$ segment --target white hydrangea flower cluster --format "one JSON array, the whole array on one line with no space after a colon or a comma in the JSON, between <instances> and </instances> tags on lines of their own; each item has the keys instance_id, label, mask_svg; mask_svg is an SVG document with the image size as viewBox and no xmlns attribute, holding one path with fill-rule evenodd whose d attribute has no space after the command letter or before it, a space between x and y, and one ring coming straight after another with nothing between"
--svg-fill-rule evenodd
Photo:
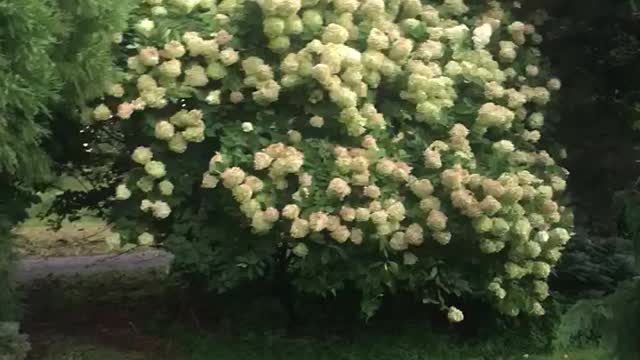
<instances>
[{"instance_id":1,"label":"white hydrangea flower cluster","mask_svg":"<svg viewBox=\"0 0 640 360\"><path fill-rule=\"evenodd\" d=\"M262 0L258 2L262 10L265 17L263 23L263 31L269 40L268 44L268 48L277 53L283 53L289 49L291 40L290 36L301 34L304 27L302 18L298 14L302 6L301 0Z\"/></svg>"},{"instance_id":2,"label":"white hydrangea flower cluster","mask_svg":"<svg viewBox=\"0 0 640 360\"><path fill-rule=\"evenodd\" d=\"M156 180L164 178L167 174L165 163L153 159L154 155L151 149L147 147L139 146L131 153L131 159L136 163L143 166L146 175L139 178L136 183L137 188L144 193L151 193L156 185ZM155 201L144 199L139 208L144 212L150 212L156 219L166 219L171 213L171 208L167 202L159 200ZM158 190L162 196L170 196L173 194L174 186L172 182L166 179L162 179L157 185ZM121 184L116 187L115 199L124 201L130 199L132 195L132 191L128 188L126 184Z\"/></svg>"},{"instance_id":3,"label":"white hydrangea flower cluster","mask_svg":"<svg viewBox=\"0 0 640 360\"><path fill-rule=\"evenodd\" d=\"M269 65L265 64L263 60L257 57L250 57L242 61L242 67L245 74L244 84L256 88L252 95L255 102L262 105L267 105L278 100L281 85L273 79L273 71Z\"/></svg>"},{"instance_id":4,"label":"white hydrangea flower cluster","mask_svg":"<svg viewBox=\"0 0 640 360\"><path fill-rule=\"evenodd\" d=\"M233 148L224 143L202 178L201 187L230 193L255 234L285 233L293 254L301 259L316 255L319 238L364 251L366 242L375 242L385 262L397 256L398 263L416 268L423 264L422 258L445 256L444 248L462 246L476 249L480 263L501 264L488 270L487 292L505 314L544 314L541 302L548 296L547 277L570 237L571 212L557 202L566 187L566 173L546 151L536 148L545 125L544 107L562 84L556 79L548 79L538 63L540 37L533 24L507 21L506 11L498 1L489 1L485 12L473 15L464 0L443 0L439 6L424 5L418 0L383 1L379 0L260 0L256 3L226 0L214 6L193 0L173 1L184 12L203 11L216 33L187 32L160 44L150 40L162 30L163 18L176 15L158 10L160 4L150 4L150 15L135 26L144 44L128 62L128 85L109 89L119 102L116 110L103 103L93 110L94 120L128 119L140 112L154 114L154 149L167 149L164 159L186 159L190 143L205 142L218 113L238 119L237 125L224 128L223 139L241 138ZM138 147L132 154L133 161L144 167L145 174L135 184L146 195L175 196L174 185L165 178L172 170L170 161L159 162L148 147ZM144 199L140 208L160 219L168 218L171 210L165 201ZM264 16L258 34L237 30L247 24L248 7L257 6ZM125 184L116 189L116 198L126 200L133 196ZM463 321L462 311L450 306L448 317L453 322ZM182 99L195 99L186 106Z\"/></svg>"}]
</instances>

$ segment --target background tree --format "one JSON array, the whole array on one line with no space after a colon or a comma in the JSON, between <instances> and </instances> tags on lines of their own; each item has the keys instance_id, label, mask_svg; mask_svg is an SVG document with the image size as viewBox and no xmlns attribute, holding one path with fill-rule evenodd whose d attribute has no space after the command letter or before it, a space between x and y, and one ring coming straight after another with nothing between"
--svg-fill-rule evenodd
<instances>
[{"instance_id":1,"label":"background tree","mask_svg":"<svg viewBox=\"0 0 640 360\"><path fill-rule=\"evenodd\" d=\"M629 130L640 125L640 91L637 85L640 81L640 73L637 69L640 62L640 18L637 0L591 0L587 1L575 0L557 1L538 0L524 2L520 13L528 13L539 27L545 39L540 47L563 82L563 87L547 125L557 141L567 148L566 166L570 171L569 187L576 213L576 221L593 233L609 236L617 233L616 215L611 194L631 187L640 174L636 161L638 157L638 133Z\"/></svg>"}]
</instances>

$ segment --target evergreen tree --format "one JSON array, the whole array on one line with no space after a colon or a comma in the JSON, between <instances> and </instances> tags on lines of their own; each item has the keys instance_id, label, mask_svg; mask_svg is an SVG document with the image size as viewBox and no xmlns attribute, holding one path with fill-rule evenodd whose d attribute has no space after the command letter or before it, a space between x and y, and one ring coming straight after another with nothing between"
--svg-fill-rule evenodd
<instances>
[{"instance_id":1,"label":"evergreen tree","mask_svg":"<svg viewBox=\"0 0 640 360\"><path fill-rule=\"evenodd\" d=\"M10 231L13 225L23 218L25 209L29 202L23 188L47 178L49 163L46 155L39 145L47 132L47 107L58 99L61 83L50 54L55 50L57 38L65 31L60 14L50 1L31 0L9 1L0 1L0 192L1 196L0 201L0 320L14 320L16 313L8 280L11 256Z\"/></svg>"},{"instance_id":2,"label":"evergreen tree","mask_svg":"<svg viewBox=\"0 0 640 360\"><path fill-rule=\"evenodd\" d=\"M19 319L14 290L10 280L13 258L10 229L26 217L26 209L36 199L33 193L34 187L52 178L53 164L49 155L59 149L56 144L66 137L65 131L76 131L82 104L88 99L100 96L115 73L111 53L114 35L125 27L129 13L137 1L109 0L0 0L0 326ZM16 346L17 337L8 337L0 330L0 357L21 358L25 352L24 346ZM53 124L58 138L46 141Z\"/></svg>"}]
</instances>

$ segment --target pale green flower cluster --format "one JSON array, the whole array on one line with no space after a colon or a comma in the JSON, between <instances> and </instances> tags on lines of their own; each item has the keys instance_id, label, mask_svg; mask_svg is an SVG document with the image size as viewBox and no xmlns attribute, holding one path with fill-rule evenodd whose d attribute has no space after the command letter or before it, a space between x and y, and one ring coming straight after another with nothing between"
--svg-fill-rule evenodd
<instances>
[{"instance_id":1,"label":"pale green flower cluster","mask_svg":"<svg viewBox=\"0 0 640 360\"><path fill-rule=\"evenodd\" d=\"M284 95L300 98L304 103L335 107L335 115L318 114L305 107L298 107L305 124L319 132L331 127L336 134L325 135L332 150L320 169L308 167L303 128L289 129L285 140L272 140L248 153L253 166L240 163L234 149L223 149L215 155L202 179L202 188L222 186L228 190L255 233L284 230L293 254L303 259L314 254L310 239L321 235L343 246L357 246L369 241L380 242L384 257L397 256L409 272L434 250L448 246L475 247L481 261L503 264L488 274L487 291L504 313L515 316L522 312L538 315L545 313L541 303L548 295L546 280L570 237L570 212L557 202L565 188L566 173L547 152L536 149L544 123L544 107L561 85L558 79L547 80L537 63L523 63L540 39L533 25L518 22L508 23L499 2L491 0L483 13L473 14L463 0L445 0L436 6L424 5L418 0L257 0L262 15L261 34L238 33L235 25L251 1L225 0L219 3L181 0L172 2L188 13L200 6L217 31L211 34L187 32L166 43L143 47L128 61L129 83L135 85L134 93L123 94L120 87L111 88L120 102L115 114L104 103L94 109L94 120L127 119L139 111L158 113L153 136L177 156L188 153L189 144L205 141L208 120L201 109L177 109L171 105L185 90L198 94L199 104L210 107L252 106L262 110L281 103ZM142 166L146 174L136 182L141 192L173 196L173 184L164 177L177 176L146 147L138 147L132 154L132 160ZM162 219L172 212L165 201L144 200L140 209ZM404 106L405 116L399 125L399 114L381 110L387 97ZM134 27L144 37L152 37L156 28L153 20L144 19ZM258 128L244 118L236 125L248 136L254 136ZM463 312L450 306L448 316L451 322L463 321ZM123 184L117 188L116 198L126 201L132 192ZM170 16L158 9L163 1L154 0L151 16ZM267 40L262 49L254 40L242 37L264 36ZM153 243L154 238L142 233L140 243ZM327 204L340 204L319 208L311 199ZM461 116L461 105L471 108ZM417 154L415 144L423 143Z\"/></svg>"}]
</instances>

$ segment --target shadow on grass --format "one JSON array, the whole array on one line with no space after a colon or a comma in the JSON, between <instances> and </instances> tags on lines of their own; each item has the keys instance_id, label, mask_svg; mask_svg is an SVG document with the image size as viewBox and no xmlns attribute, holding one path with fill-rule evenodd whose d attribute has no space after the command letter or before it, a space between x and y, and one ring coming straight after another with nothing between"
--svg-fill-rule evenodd
<instances>
[{"instance_id":1,"label":"shadow on grass","mask_svg":"<svg viewBox=\"0 0 640 360\"><path fill-rule=\"evenodd\" d=\"M140 351L125 351L99 344L90 344L69 338L61 339L62 343L49 348L44 356L37 359L47 360L194 360L367 360L493 360L512 360L521 359L544 360L611 360L611 356L594 349L547 355L529 355L524 353L500 357L488 357L478 354L478 349L471 348L461 348L461 344L444 337L429 337L430 341L425 342L424 337L401 334L390 334L383 336L364 336L356 342L333 339L300 338L296 339L276 336L245 337L234 338L182 332L180 336L164 340L177 342L178 346L171 355Z\"/></svg>"},{"instance_id":2,"label":"shadow on grass","mask_svg":"<svg viewBox=\"0 0 640 360\"><path fill-rule=\"evenodd\" d=\"M51 347L46 355L40 359L45 360L144 360L148 359L144 354L134 353L127 353L95 345L82 345L63 339L66 343L59 344Z\"/></svg>"},{"instance_id":3,"label":"shadow on grass","mask_svg":"<svg viewBox=\"0 0 640 360\"><path fill-rule=\"evenodd\" d=\"M38 289L31 289L25 325L35 344L31 359L38 360L326 360L502 360L512 359L557 360L564 359L587 360L612 360L609 356L594 350L548 356L535 356L545 352L539 338L545 336L540 328L525 322L490 322L496 316L490 312L469 316L469 322L459 326L449 325L439 310L415 304L400 297L385 304L378 316L366 323L358 319L358 298L349 296L336 300L301 299L298 307L300 320L293 328L289 326L287 314L268 288L254 286L225 295L211 295L173 287L149 278L141 277L134 279L109 278L88 281L72 290L59 283L44 285Z\"/></svg>"}]
</instances>

